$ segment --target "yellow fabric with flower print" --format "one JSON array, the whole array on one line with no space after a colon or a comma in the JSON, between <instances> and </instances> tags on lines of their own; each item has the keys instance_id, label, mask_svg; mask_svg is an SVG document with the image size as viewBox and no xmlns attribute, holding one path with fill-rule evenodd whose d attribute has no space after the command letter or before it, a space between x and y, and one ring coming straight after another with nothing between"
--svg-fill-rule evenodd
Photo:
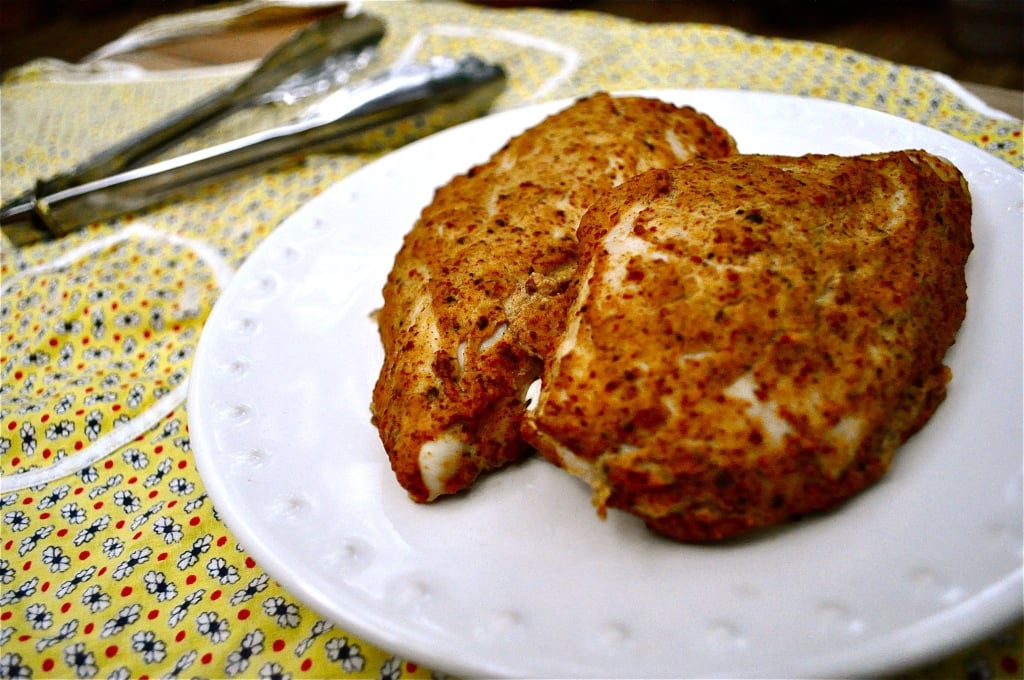
<instances>
[{"instance_id":1,"label":"yellow fabric with flower print","mask_svg":"<svg viewBox=\"0 0 1024 680\"><path fill-rule=\"evenodd\" d=\"M211 505L191 456L184 398L191 361L204 321L237 267L279 222L322 190L377 157L370 153L319 156L255 176L225 180L200 188L188 199L93 225L62 239L17 250L4 242L2 261L0 385L0 547L0 678L59 677L429 677L437 672L372 644L322 618L283 589L236 542ZM716 88L770 91L835 100L885 111L959 137L1021 169L1021 122L977 111L930 73L832 46L755 37L722 27L686 24L645 25L586 12L504 11L444 3L364 2L364 10L384 18L388 31L377 60L472 52L503 64L511 77L495 108L503 109L602 90ZM133 79L73 77L47 63L33 63L8 75L2 91L2 187L5 200L207 91L227 81L225 74L151 75ZM1020 677L1020 624L920 672L943 677ZM259 127L260 115L245 115L210 130L198 143L211 143ZM393 127L378 133L381 143L405 138L422 130Z\"/></svg>"}]
</instances>

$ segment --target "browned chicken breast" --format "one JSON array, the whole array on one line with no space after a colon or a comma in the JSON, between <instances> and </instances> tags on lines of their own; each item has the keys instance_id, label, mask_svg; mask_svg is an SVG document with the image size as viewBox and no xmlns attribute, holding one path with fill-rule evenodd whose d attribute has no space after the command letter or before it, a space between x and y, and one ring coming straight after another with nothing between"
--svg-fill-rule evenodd
<instances>
[{"instance_id":1,"label":"browned chicken breast","mask_svg":"<svg viewBox=\"0 0 1024 680\"><path fill-rule=\"evenodd\" d=\"M950 372L942 363L966 312L965 264L972 248L970 196L965 180L951 163L921 151L910 151L849 158L833 156L782 157L748 156L693 161L672 169L650 171L605 194L588 212L579 226L580 266L565 329L543 375L536 408L531 410L523 430L545 457L590 482L601 515L608 506L639 515L653 529L678 540L715 540L836 506L884 474L897 447L926 422L943 399Z\"/></svg>"},{"instance_id":2,"label":"browned chicken breast","mask_svg":"<svg viewBox=\"0 0 1024 680\"><path fill-rule=\"evenodd\" d=\"M709 118L693 110L643 98L615 98L601 94L580 101L515 138L490 159L441 187L407 236L384 288L384 305L377 317L386 358L373 394L372 415L398 481L416 501L426 501L467 488L480 473L521 458L530 450L520 436L525 391L542 369L540 354L550 346L564 319L564 291L577 259L576 226L587 207L603 192L637 174L700 156L719 157L736 151L732 138Z\"/></svg>"}]
</instances>

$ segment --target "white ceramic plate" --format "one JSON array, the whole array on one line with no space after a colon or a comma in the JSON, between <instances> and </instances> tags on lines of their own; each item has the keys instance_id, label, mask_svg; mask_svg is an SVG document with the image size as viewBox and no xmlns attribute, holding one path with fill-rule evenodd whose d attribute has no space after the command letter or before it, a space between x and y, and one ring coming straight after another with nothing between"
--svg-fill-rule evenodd
<instances>
[{"instance_id":1,"label":"white ceramic plate","mask_svg":"<svg viewBox=\"0 0 1024 680\"><path fill-rule=\"evenodd\" d=\"M508 139L567 102L503 112L424 139L383 158L337 184L289 218L246 262L211 314L195 359L188 406L193 446L202 476L222 518L263 567L299 598L346 629L411 660L457 674L477 676L841 676L897 670L952 651L1020 616L1022 584L1022 291L1022 174L986 153L943 134L881 113L818 100L732 91L664 91L645 93L699 108L732 132L743 152L866 152L919 146L947 157L965 171L975 200L974 250L968 266L968 317L948 358L955 375L946 400L928 426L901 449L887 478L836 512L740 542L717 546L681 545L657 538L632 517L614 511L604 523L594 515L586 486L538 459L489 476L467 493L429 506L415 505L397 485L369 417L368 402L383 355L371 315L400 242L437 185L487 157Z\"/></svg>"}]
</instances>

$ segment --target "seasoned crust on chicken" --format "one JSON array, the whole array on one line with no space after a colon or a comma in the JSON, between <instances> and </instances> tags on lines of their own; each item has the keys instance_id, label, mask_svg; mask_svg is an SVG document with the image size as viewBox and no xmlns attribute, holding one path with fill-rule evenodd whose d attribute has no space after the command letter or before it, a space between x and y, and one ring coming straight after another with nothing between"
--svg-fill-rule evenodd
<instances>
[{"instance_id":1,"label":"seasoned crust on chicken","mask_svg":"<svg viewBox=\"0 0 1024 680\"><path fill-rule=\"evenodd\" d=\"M525 390L542 370L540 355L562 328L565 289L577 259L576 227L582 214L598 195L632 176L653 168L667 167L697 156L716 157L735 152L734 142L726 132L697 111L646 98L614 98L602 93L578 102L513 139L493 157L439 188L406 238L383 290L384 304L377 317L386 358L373 393L372 415L398 481L417 502L466 489L480 473L522 458L530 449L519 436Z\"/></svg>"},{"instance_id":2,"label":"seasoned crust on chicken","mask_svg":"<svg viewBox=\"0 0 1024 680\"><path fill-rule=\"evenodd\" d=\"M835 156L778 157L748 156L692 161L676 168L648 172L607 193L589 211L579 224L580 262L566 329L545 371L537 405L524 424L525 435L546 458L589 481L600 514L609 506L637 514L653 529L678 540L715 540L836 506L886 473L895 449L926 422L943 399L950 372L942 362L966 313L965 263L972 248L970 196L965 180L950 162L917 150L846 158Z\"/></svg>"}]
</instances>

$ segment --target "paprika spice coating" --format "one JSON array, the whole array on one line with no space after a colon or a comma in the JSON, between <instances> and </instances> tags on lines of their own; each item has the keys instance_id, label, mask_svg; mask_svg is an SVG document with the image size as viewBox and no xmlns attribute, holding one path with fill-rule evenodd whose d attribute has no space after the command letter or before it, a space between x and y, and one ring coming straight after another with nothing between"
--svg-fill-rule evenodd
<instances>
[{"instance_id":1,"label":"paprika spice coating","mask_svg":"<svg viewBox=\"0 0 1024 680\"><path fill-rule=\"evenodd\" d=\"M837 506L885 474L897 447L924 425L943 400L951 373L942 360L966 314L965 266L971 249L971 199L965 179L951 163L925 152L911 151L858 156L743 156L695 160L670 169L649 171L604 194L587 212L579 226L580 266L569 292L573 299L564 330L542 376L538 402L524 423L525 437L549 460L589 481L599 513L610 507L636 514L657 532L684 541L715 541Z\"/></svg>"},{"instance_id":2,"label":"paprika spice coating","mask_svg":"<svg viewBox=\"0 0 1024 680\"><path fill-rule=\"evenodd\" d=\"M642 97L614 97L601 93L579 101L514 138L488 160L440 187L404 240L383 290L384 304L377 317L385 359L373 392L372 415L396 478L414 500L423 502L467 488L481 472L507 465L531 452L520 435L526 389L542 370L542 358L559 332L564 318L564 292L577 263L576 227L585 210L600 194L631 177L652 168L668 167L697 156L716 157L736 152L729 134L696 110Z\"/></svg>"}]
</instances>

